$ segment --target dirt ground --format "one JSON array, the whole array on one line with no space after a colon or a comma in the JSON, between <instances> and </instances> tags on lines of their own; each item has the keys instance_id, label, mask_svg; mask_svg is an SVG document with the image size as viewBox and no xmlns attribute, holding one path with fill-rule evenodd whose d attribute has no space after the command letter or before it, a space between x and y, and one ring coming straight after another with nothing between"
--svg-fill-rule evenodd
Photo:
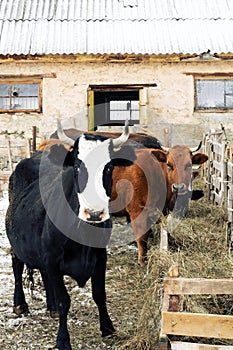
<instances>
[{"instance_id":1,"label":"dirt ground","mask_svg":"<svg viewBox=\"0 0 233 350\"><path fill-rule=\"evenodd\" d=\"M160 319L160 310L163 278L173 262L179 263L181 267L181 276L187 277L232 278L233 259L227 250L225 240L225 214L221 208L217 208L209 203L205 197L197 202L192 202L189 214L177 228L173 238L174 245L168 253L162 252L158 247L158 225L154 225L154 236L150 243L150 251L148 257L148 266L143 269L139 268L137 262L137 252L132 231L124 218L115 220L111 243L108 249L108 262L106 276L107 303L110 315L117 331L116 335L102 339L100 335L97 307L92 300L90 282L83 288L78 288L72 279L65 277L67 288L71 297L71 306L68 318L68 324L73 350L83 349L102 350L106 349L117 350L157 350L157 344ZM25 272L24 282L26 297L31 313L27 316L17 317L12 311L14 282L9 251L9 246L5 232L4 218L6 205L0 200L0 349L15 350L48 350L53 348L55 344L58 323L57 319L51 319L46 309L45 294L39 273L34 273L35 286L32 292ZM224 303L214 298L205 299L202 306L200 302L186 301L183 306L207 313L214 312L233 314L233 295L226 298Z\"/></svg>"},{"instance_id":2,"label":"dirt ground","mask_svg":"<svg viewBox=\"0 0 233 350\"><path fill-rule=\"evenodd\" d=\"M108 251L108 263L106 281L106 287L109 312L117 332L115 336L102 339L100 335L97 307L92 299L90 282L83 288L78 288L72 279L65 277L67 288L71 297L71 306L68 322L73 349L118 349L130 339L136 332L138 315L143 304L146 274L146 270L139 269L137 263L137 255L136 246L131 243L134 239L131 228L126 226L125 219L115 221L110 247ZM45 295L40 276L36 271L34 275L35 283L34 289L32 292L25 270L24 277L24 282L26 297L31 313L27 316L17 317L12 311L14 280L11 265L11 259L8 242L6 237L4 221L5 209L0 211L0 292L0 349L19 350L50 349L54 347L57 332L58 320L50 318L46 308Z\"/></svg>"}]
</instances>

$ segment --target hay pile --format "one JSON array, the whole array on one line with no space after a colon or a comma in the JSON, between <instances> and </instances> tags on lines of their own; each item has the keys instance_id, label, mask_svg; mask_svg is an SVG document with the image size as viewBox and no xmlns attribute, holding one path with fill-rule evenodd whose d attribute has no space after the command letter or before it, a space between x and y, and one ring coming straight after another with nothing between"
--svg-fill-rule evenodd
<instances>
[{"instance_id":1,"label":"hay pile","mask_svg":"<svg viewBox=\"0 0 233 350\"><path fill-rule=\"evenodd\" d=\"M179 264L180 276L191 278L233 278L233 258L228 249L226 243L226 214L223 209L212 204L207 200L205 196L202 200L191 202L190 209L187 217L180 221L169 239L169 252L163 252L157 247L151 245L148 258L147 277L148 288L145 292L145 302L139 320L137 327L137 334L131 341L130 347L121 349L137 349L144 350L157 349L158 336L163 279L172 264ZM223 314L228 315L233 315L233 295L219 296L220 297L214 296L188 296L182 297L179 311ZM206 339L189 339L189 341L233 345L233 341L214 339L210 341ZM155 235L158 239L158 228L155 226ZM198 183L199 188L204 184Z\"/></svg>"},{"instance_id":2,"label":"hay pile","mask_svg":"<svg viewBox=\"0 0 233 350\"><path fill-rule=\"evenodd\" d=\"M139 268L137 264L137 252L135 246L129 243L134 237L125 223L125 219L113 225L117 235L117 240L115 244L109 251L106 279L107 302L109 311L117 332L114 336L102 339L100 335L97 309L91 295L91 286L89 281L86 287L81 289L77 287L74 281L66 276L66 285L71 298L71 307L68 318L68 322L73 349L122 350L156 350L158 345L158 339L160 320L161 299L163 292L163 279L172 264L178 263L181 277L228 278L233 278L233 259L229 253L226 244L226 215L223 209L209 203L206 197L191 203L188 216L180 222L170 238L170 247L167 253L159 250L159 225L154 225L154 236L151 240L148 256L148 266L144 269ZM54 346L58 322L47 315L44 289L39 274L35 274L35 284L34 297L32 298L26 288L26 295L31 311L31 315L18 318L12 313L13 287L13 275L7 275L4 283L8 286L0 304L0 347L8 350L25 349L49 350ZM199 298L195 297L185 297L181 303L181 311L227 314L233 314L233 295L223 297L208 296ZM205 187L202 182L197 182L197 188ZM232 344L228 341L222 344ZM8 264L11 264L9 255Z\"/></svg>"}]
</instances>

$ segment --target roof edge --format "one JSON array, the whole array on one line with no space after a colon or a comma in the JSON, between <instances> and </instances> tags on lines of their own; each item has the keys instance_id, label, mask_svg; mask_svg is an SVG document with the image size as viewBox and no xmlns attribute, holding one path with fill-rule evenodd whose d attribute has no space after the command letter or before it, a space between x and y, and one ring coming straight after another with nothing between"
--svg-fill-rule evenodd
<instances>
[{"instance_id":1,"label":"roof edge","mask_svg":"<svg viewBox=\"0 0 233 350\"><path fill-rule=\"evenodd\" d=\"M184 54L183 53L161 54L115 54L66 54L30 55L0 55L0 62L13 62L17 61L24 62L52 62L73 62L96 63L128 63L161 62L178 62L183 61L184 63L195 62L206 62L206 60L198 60L199 53L193 54L188 53ZM233 60L233 53L229 52L225 53L216 54L215 57L220 59L213 62L219 61L220 62L223 60Z\"/></svg>"}]
</instances>

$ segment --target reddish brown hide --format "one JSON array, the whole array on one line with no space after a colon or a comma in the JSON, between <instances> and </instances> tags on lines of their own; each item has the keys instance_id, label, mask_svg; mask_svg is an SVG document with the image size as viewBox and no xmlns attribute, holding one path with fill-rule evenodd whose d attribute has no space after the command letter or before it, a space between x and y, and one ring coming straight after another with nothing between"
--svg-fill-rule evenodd
<instances>
[{"instance_id":1,"label":"reddish brown hide","mask_svg":"<svg viewBox=\"0 0 233 350\"><path fill-rule=\"evenodd\" d=\"M138 248L138 262L141 267L145 266L145 262L147 251L147 243L148 237L151 231L151 223L157 221L162 211L166 214L173 210L178 196L182 196L182 208L177 208L183 211L186 207L191 196L192 168L192 164L202 165L209 157L203 153L198 153L193 155L189 148L185 146L174 146L168 152L156 149L145 149L136 151L137 160L133 165L127 168L122 168L116 167L113 172L112 205L113 214L121 216L128 215L130 219L135 236Z\"/></svg>"},{"instance_id":2,"label":"reddish brown hide","mask_svg":"<svg viewBox=\"0 0 233 350\"><path fill-rule=\"evenodd\" d=\"M158 150L154 150L153 153L154 155L161 163L166 180L167 188L166 203L163 211L165 215L166 214L173 210L178 196L184 197L183 202L183 208L180 210L185 210L188 203L184 203L190 199L192 191L192 181L196 174L193 176L192 165L200 165L204 163L208 160L208 156L203 153L199 153L193 154L189 148L183 145L177 145L172 147L169 151Z\"/></svg>"},{"instance_id":3,"label":"reddish brown hide","mask_svg":"<svg viewBox=\"0 0 233 350\"><path fill-rule=\"evenodd\" d=\"M120 216L128 215L130 219L135 236L138 248L138 263L142 268L145 264L145 260L147 249L147 243L148 237L151 231L151 226L152 222L156 222L159 218L162 212L166 198L166 183L161 164L154 156L153 153L154 149L144 149L136 151L137 159L134 164L128 167L115 167L113 173L113 183L111 201L111 207L113 215Z\"/></svg>"}]
</instances>

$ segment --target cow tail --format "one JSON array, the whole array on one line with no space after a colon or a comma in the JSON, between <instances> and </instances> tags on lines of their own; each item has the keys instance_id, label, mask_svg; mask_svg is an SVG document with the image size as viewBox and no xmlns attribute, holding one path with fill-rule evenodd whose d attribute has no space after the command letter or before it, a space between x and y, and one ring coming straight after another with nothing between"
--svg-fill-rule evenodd
<instances>
[{"instance_id":1,"label":"cow tail","mask_svg":"<svg viewBox=\"0 0 233 350\"><path fill-rule=\"evenodd\" d=\"M29 290L30 289L31 295L33 298L34 284L34 276L33 278L34 270L32 268L28 267L27 268L27 272L28 286Z\"/></svg>"}]
</instances>

